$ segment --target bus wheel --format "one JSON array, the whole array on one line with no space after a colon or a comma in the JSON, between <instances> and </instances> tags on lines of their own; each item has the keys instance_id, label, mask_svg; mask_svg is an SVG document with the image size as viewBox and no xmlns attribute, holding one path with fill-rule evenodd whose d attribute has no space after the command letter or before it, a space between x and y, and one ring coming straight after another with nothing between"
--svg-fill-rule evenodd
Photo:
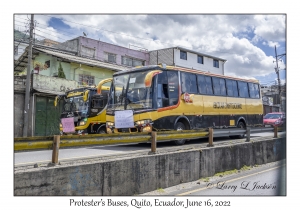
<instances>
[{"instance_id":1,"label":"bus wheel","mask_svg":"<svg viewBox=\"0 0 300 210\"><path fill-rule=\"evenodd\" d=\"M185 127L183 123L179 122L177 122L175 126L175 130L185 130ZM183 145L184 144L186 140L184 139L180 139L182 140L178 140L174 141L175 145Z\"/></svg>"},{"instance_id":2,"label":"bus wheel","mask_svg":"<svg viewBox=\"0 0 300 210\"><path fill-rule=\"evenodd\" d=\"M235 139L241 139L245 137L245 134L240 134L242 135L230 136L229 135L230 138ZM245 124L241 121L240 121L237 126L239 128L245 129L246 128Z\"/></svg>"},{"instance_id":3,"label":"bus wheel","mask_svg":"<svg viewBox=\"0 0 300 210\"><path fill-rule=\"evenodd\" d=\"M105 134L106 132L106 131L105 127L102 127L97 130L97 134Z\"/></svg>"}]
</instances>

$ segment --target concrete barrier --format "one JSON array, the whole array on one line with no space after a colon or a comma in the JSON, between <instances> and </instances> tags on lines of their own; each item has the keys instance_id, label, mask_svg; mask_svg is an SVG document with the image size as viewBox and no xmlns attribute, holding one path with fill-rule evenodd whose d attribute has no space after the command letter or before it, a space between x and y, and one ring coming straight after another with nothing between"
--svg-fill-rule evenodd
<instances>
[{"instance_id":1,"label":"concrete barrier","mask_svg":"<svg viewBox=\"0 0 300 210\"><path fill-rule=\"evenodd\" d=\"M210 147L162 153L162 152L146 155L130 157L121 157L107 161L92 161L88 163L73 163L69 165L57 165L50 167L45 167L33 168L25 170L15 170L14 177L14 196L22 195L43 196L48 195L52 196L57 195L106 196L129 195L135 195L159 189L173 186L181 183L194 181L204 177L212 176L216 173L234 169L241 169L244 165L249 166L257 164L263 164L280 160L286 158L286 142L285 138L272 138L265 140L261 140L253 142L245 142L237 144Z\"/></svg>"}]
</instances>

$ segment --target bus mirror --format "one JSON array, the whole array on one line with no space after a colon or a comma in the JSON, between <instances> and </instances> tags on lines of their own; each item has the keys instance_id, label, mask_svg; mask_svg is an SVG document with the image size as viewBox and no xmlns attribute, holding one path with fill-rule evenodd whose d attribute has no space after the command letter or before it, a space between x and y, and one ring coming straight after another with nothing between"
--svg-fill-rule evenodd
<instances>
[{"instance_id":1,"label":"bus mirror","mask_svg":"<svg viewBox=\"0 0 300 210\"><path fill-rule=\"evenodd\" d=\"M57 95L54 100L54 104L55 108L57 106L59 99L60 101L62 97L63 98L65 99L66 95L64 94L60 95Z\"/></svg>"},{"instance_id":2,"label":"bus mirror","mask_svg":"<svg viewBox=\"0 0 300 210\"><path fill-rule=\"evenodd\" d=\"M97 88L97 94L101 94L101 90L109 90L109 87L105 86L102 85L104 84L112 81L112 78L108 78L108 79L101 80L98 84L96 88Z\"/></svg>"},{"instance_id":3,"label":"bus mirror","mask_svg":"<svg viewBox=\"0 0 300 210\"><path fill-rule=\"evenodd\" d=\"M89 90L86 90L83 95L83 99L85 103L88 99Z\"/></svg>"},{"instance_id":4,"label":"bus mirror","mask_svg":"<svg viewBox=\"0 0 300 210\"><path fill-rule=\"evenodd\" d=\"M144 81L145 87L150 87L152 83L152 78L156 75L160 73L162 73L162 71L160 70L155 70L153 71L152 71L148 73L147 74L145 77Z\"/></svg>"},{"instance_id":5,"label":"bus mirror","mask_svg":"<svg viewBox=\"0 0 300 210\"><path fill-rule=\"evenodd\" d=\"M54 102L54 106L56 107L57 106L58 96L56 96Z\"/></svg>"}]
</instances>

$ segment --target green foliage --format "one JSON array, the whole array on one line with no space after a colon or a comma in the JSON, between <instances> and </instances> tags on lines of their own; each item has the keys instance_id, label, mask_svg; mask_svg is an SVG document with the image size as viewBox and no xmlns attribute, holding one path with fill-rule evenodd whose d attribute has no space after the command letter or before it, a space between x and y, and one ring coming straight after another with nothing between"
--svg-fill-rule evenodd
<instances>
[{"instance_id":1,"label":"green foliage","mask_svg":"<svg viewBox=\"0 0 300 210\"><path fill-rule=\"evenodd\" d=\"M233 170L226 171L217 173L213 176L224 177L222 176L233 174L238 173L238 170L237 169L233 169Z\"/></svg>"},{"instance_id":2,"label":"green foliage","mask_svg":"<svg viewBox=\"0 0 300 210\"><path fill-rule=\"evenodd\" d=\"M64 78L65 80L66 77L63 70L61 63L60 61L58 71L58 77L60 78Z\"/></svg>"},{"instance_id":3,"label":"green foliage","mask_svg":"<svg viewBox=\"0 0 300 210\"><path fill-rule=\"evenodd\" d=\"M210 178L208 177L204 177L206 178L201 178L200 180L205 182L209 182Z\"/></svg>"},{"instance_id":4,"label":"green foliage","mask_svg":"<svg viewBox=\"0 0 300 210\"><path fill-rule=\"evenodd\" d=\"M165 191L161 188L159 188L156 190L160 193L163 193Z\"/></svg>"},{"instance_id":5,"label":"green foliage","mask_svg":"<svg viewBox=\"0 0 300 210\"><path fill-rule=\"evenodd\" d=\"M29 42L29 38L30 38L29 32L28 31L26 35L25 33L18 30L14 29L14 40L17 41L23 40L25 42ZM39 43L39 42L36 38L32 40L35 42L33 43Z\"/></svg>"}]
</instances>

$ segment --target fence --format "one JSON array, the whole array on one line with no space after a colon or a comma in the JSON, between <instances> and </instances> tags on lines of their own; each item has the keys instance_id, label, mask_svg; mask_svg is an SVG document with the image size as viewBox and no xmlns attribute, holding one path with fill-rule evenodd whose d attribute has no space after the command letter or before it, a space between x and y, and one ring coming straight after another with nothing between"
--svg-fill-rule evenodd
<instances>
[{"instance_id":1,"label":"fence","mask_svg":"<svg viewBox=\"0 0 300 210\"><path fill-rule=\"evenodd\" d=\"M128 144L129 143L142 143L147 142L151 143L151 152L154 153L156 152L156 146L157 142L168 141L174 141L184 139L191 139L208 138L208 145L209 147L213 146L213 137L232 136L246 134L246 142L250 141L250 133L258 133L263 132L270 131L274 130L274 138L278 138L278 127L273 128L256 128L252 129L248 128L246 130L242 129L219 129L215 131L212 127L207 131L192 130L174 131L169 131L145 133L129 133L107 134L83 135L72 135L62 136L58 135L42 137L20 137L14 138L14 150L17 151L33 150L48 149L52 149L52 163L57 164L58 160L59 148L98 145Z\"/></svg>"}]
</instances>

